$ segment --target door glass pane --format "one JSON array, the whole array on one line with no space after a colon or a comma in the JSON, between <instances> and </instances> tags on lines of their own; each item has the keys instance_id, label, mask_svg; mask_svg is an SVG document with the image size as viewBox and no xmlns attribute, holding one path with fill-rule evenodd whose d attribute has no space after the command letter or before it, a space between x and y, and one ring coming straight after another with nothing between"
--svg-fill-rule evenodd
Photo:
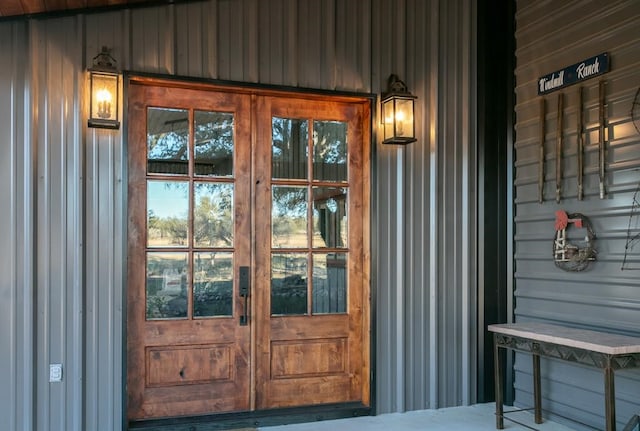
<instances>
[{"instance_id":1,"label":"door glass pane","mask_svg":"<svg viewBox=\"0 0 640 431\"><path fill-rule=\"evenodd\" d=\"M232 315L233 293L233 254L228 252L196 252L194 256L193 268L194 272L193 278L194 282L193 315L197 317L228 316Z\"/></svg>"},{"instance_id":2,"label":"door glass pane","mask_svg":"<svg viewBox=\"0 0 640 431\"><path fill-rule=\"evenodd\" d=\"M313 176L314 180L347 182L347 124L343 122L333 121L314 121L313 142Z\"/></svg>"},{"instance_id":3,"label":"door glass pane","mask_svg":"<svg viewBox=\"0 0 640 431\"><path fill-rule=\"evenodd\" d=\"M272 120L272 178L300 179L307 179L308 151L308 124L306 120L280 118L274 117Z\"/></svg>"},{"instance_id":4,"label":"door glass pane","mask_svg":"<svg viewBox=\"0 0 640 431\"><path fill-rule=\"evenodd\" d=\"M188 110L161 108L147 108L147 168L149 173L174 174L187 174L189 154L188 148L189 136L189 114Z\"/></svg>"},{"instance_id":5,"label":"door glass pane","mask_svg":"<svg viewBox=\"0 0 640 431\"><path fill-rule=\"evenodd\" d=\"M307 225L307 188L300 186L273 186L272 191L272 246L275 248L308 248Z\"/></svg>"},{"instance_id":6,"label":"door glass pane","mask_svg":"<svg viewBox=\"0 0 640 431\"><path fill-rule=\"evenodd\" d=\"M194 156L195 162L195 175L229 176L233 176L234 128L234 118L233 113L199 111L195 111L195 126L194 130L195 138Z\"/></svg>"},{"instance_id":7,"label":"door glass pane","mask_svg":"<svg viewBox=\"0 0 640 431\"><path fill-rule=\"evenodd\" d=\"M146 289L146 320L174 318L187 318L187 252L147 252Z\"/></svg>"},{"instance_id":8,"label":"door glass pane","mask_svg":"<svg viewBox=\"0 0 640 431\"><path fill-rule=\"evenodd\" d=\"M313 261L312 310L313 314L342 313L346 313L347 286L346 263L346 253L330 253L326 254L314 254Z\"/></svg>"},{"instance_id":9,"label":"door glass pane","mask_svg":"<svg viewBox=\"0 0 640 431\"><path fill-rule=\"evenodd\" d=\"M271 314L276 315L307 314L307 253L292 253L290 254L273 254L271 265Z\"/></svg>"},{"instance_id":10,"label":"door glass pane","mask_svg":"<svg viewBox=\"0 0 640 431\"><path fill-rule=\"evenodd\" d=\"M189 199L188 182L182 181L156 181L148 180L147 185L147 242L149 247L187 247Z\"/></svg>"},{"instance_id":11,"label":"door glass pane","mask_svg":"<svg viewBox=\"0 0 640 431\"><path fill-rule=\"evenodd\" d=\"M194 243L196 247L233 247L233 195L234 185L229 183L196 183L194 186L195 206L194 215Z\"/></svg>"},{"instance_id":12,"label":"door glass pane","mask_svg":"<svg viewBox=\"0 0 640 431\"><path fill-rule=\"evenodd\" d=\"M342 248L347 247L347 188L323 187L313 187L313 247L318 248Z\"/></svg>"}]
</instances>

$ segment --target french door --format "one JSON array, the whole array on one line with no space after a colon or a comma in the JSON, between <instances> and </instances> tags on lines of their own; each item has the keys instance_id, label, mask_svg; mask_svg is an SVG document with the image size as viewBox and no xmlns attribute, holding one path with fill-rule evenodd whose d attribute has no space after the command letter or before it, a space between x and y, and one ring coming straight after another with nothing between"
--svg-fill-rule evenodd
<instances>
[{"instance_id":1,"label":"french door","mask_svg":"<svg viewBox=\"0 0 640 431\"><path fill-rule=\"evenodd\" d=\"M347 402L369 403L369 278L368 273L369 103L363 98L331 98L177 83L146 78L130 80L128 120L129 198L127 344L128 419L135 420Z\"/></svg>"}]
</instances>

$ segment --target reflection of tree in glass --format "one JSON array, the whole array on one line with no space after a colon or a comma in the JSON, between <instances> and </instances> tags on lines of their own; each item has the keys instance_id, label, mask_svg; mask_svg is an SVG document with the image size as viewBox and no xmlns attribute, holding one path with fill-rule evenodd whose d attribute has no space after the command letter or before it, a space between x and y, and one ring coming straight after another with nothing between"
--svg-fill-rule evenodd
<instances>
[{"instance_id":1,"label":"reflection of tree in glass","mask_svg":"<svg viewBox=\"0 0 640 431\"><path fill-rule=\"evenodd\" d=\"M228 175L232 174L232 164L234 141L233 133L234 129L234 119L233 114L221 112L213 112L195 111L195 158L196 162L208 162L215 165L214 171L216 175Z\"/></svg>"},{"instance_id":2,"label":"reflection of tree in glass","mask_svg":"<svg viewBox=\"0 0 640 431\"><path fill-rule=\"evenodd\" d=\"M283 314L307 314L307 255L303 253L294 253L292 254L276 254L272 255L271 270L271 313L276 315Z\"/></svg>"},{"instance_id":3,"label":"reflection of tree in glass","mask_svg":"<svg viewBox=\"0 0 640 431\"><path fill-rule=\"evenodd\" d=\"M154 210L153 212L153 208L148 210L148 215L147 219L148 227L149 230L160 230L160 219L156 216ZM160 232L160 236L163 237L163 232Z\"/></svg>"},{"instance_id":4,"label":"reflection of tree in glass","mask_svg":"<svg viewBox=\"0 0 640 431\"><path fill-rule=\"evenodd\" d=\"M295 218L306 217L307 191L306 187L291 187L273 186L274 216L283 217L285 216Z\"/></svg>"},{"instance_id":5,"label":"reflection of tree in glass","mask_svg":"<svg viewBox=\"0 0 640 431\"><path fill-rule=\"evenodd\" d=\"M234 123L233 114L217 112L203 112L197 111L195 115L196 120L195 129L196 154L211 154L221 151L227 153L231 153L233 149L233 127Z\"/></svg>"},{"instance_id":6,"label":"reflection of tree in glass","mask_svg":"<svg viewBox=\"0 0 640 431\"><path fill-rule=\"evenodd\" d=\"M146 314L147 318L178 318L186 316L187 294L186 253L148 253L147 258L147 285Z\"/></svg>"},{"instance_id":7,"label":"reflection of tree in glass","mask_svg":"<svg viewBox=\"0 0 640 431\"><path fill-rule=\"evenodd\" d=\"M173 241L174 244L184 245L187 237L187 230L186 215L184 218L172 216L170 217L159 217L154 214L153 210L149 210L148 215L148 230L152 236L151 232L155 232L161 238L170 237Z\"/></svg>"},{"instance_id":8,"label":"reflection of tree in glass","mask_svg":"<svg viewBox=\"0 0 640 431\"><path fill-rule=\"evenodd\" d=\"M160 108L148 108L148 128L147 137L148 159L152 160L156 159L171 160L188 160L188 135L189 131L188 124L188 111L183 110Z\"/></svg>"},{"instance_id":9,"label":"reflection of tree in glass","mask_svg":"<svg viewBox=\"0 0 640 431\"><path fill-rule=\"evenodd\" d=\"M285 160L290 160L294 150L300 147L300 142L305 146L308 133L308 124L306 120L302 120L281 118L274 117L272 120L272 154L274 161Z\"/></svg>"},{"instance_id":10,"label":"reflection of tree in glass","mask_svg":"<svg viewBox=\"0 0 640 431\"><path fill-rule=\"evenodd\" d=\"M228 184L200 183L196 185L196 205L194 213L194 240L196 245L201 246L233 246L233 219L232 215L233 203L233 185Z\"/></svg>"},{"instance_id":11,"label":"reflection of tree in glass","mask_svg":"<svg viewBox=\"0 0 640 431\"><path fill-rule=\"evenodd\" d=\"M272 234L277 243L278 238L289 238L297 232L306 232L307 204L307 187L300 187L273 186L273 192L272 215L273 219Z\"/></svg>"},{"instance_id":12,"label":"reflection of tree in glass","mask_svg":"<svg viewBox=\"0 0 640 431\"><path fill-rule=\"evenodd\" d=\"M233 254L225 252L219 253L214 252L208 253L203 252L194 254L194 316L209 316L232 315L233 268Z\"/></svg>"},{"instance_id":13,"label":"reflection of tree in glass","mask_svg":"<svg viewBox=\"0 0 640 431\"><path fill-rule=\"evenodd\" d=\"M346 142L347 124L342 122L330 121L316 121L314 124L314 131L313 135L314 143L314 162L320 162L332 164L346 164L347 146Z\"/></svg>"},{"instance_id":14,"label":"reflection of tree in glass","mask_svg":"<svg viewBox=\"0 0 640 431\"><path fill-rule=\"evenodd\" d=\"M163 227L166 232L168 232L169 236L181 245L184 245L185 241L187 237L187 226L185 218L170 217L163 220Z\"/></svg>"}]
</instances>

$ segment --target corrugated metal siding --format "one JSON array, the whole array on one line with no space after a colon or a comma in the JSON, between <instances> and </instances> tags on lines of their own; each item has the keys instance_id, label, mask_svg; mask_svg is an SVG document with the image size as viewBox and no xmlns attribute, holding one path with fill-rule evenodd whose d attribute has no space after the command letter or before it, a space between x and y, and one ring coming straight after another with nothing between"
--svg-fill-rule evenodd
<instances>
[{"instance_id":1,"label":"corrugated metal siding","mask_svg":"<svg viewBox=\"0 0 640 431\"><path fill-rule=\"evenodd\" d=\"M627 229L633 194L640 181L640 137L634 129L629 116L633 98L639 86L640 58L638 24L640 20L640 3L634 0L601 2L571 1L556 3L518 0L516 20L517 56L516 83L517 105L515 185L516 189L515 246L515 313L517 321L547 321L640 336L640 287L637 271L621 271ZM598 172L598 77L584 82L585 156L584 177L585 197L581 202L577 198L577 85L546 95L547 110L545 203L539 205L537 201L539 98L537 94L537 78L602 52L610 52L611 71L602 77L606 82L606 114L608 137L606 156L606 199L599 199ZM553 410L598 428L602 427L604 412L602 375L597 371L546 360L542 369L544 403ZM576 273L566 272L554 266L551 254L556 209L582 213L590 218L596 233L597 260L588 271ZM640 408L640 373L636 372L617 373L616 386L618 427L622 427ZM555 203L555 153L557 98L559 91L565 94L562 202ZM531 403L531 367L529 358L516 359L516 401L521 404Z\"/></svg>"},{"instance_id":2,"label":"corrugated metal siding","mask_svg":"<svg viewBox=\"0 0 640 431\"><path fill-rule=\"evenodd\" d=\"M475 104L472 59L475 6L468 2L407 2L407 10L397 12L402 18L393 31L405 31L392 43L388 61L406 62L407 83L423 102L417 108L419 132L423 138L420 144L380 153L380 161L385 164L385 176L380 172L378 178L379 217L389 217L380 221L378 232L383 232L388 223L392 229L395 216L404 220L395 227L399 232L388 232L395 241L380 240L394 248L390 253L398 257L390 262L385 254L378 260L381 264L380 273L388 276L389 286L403 286L385 293L396 297L380 296L378 305L380 334L377 342L399 347L389 349L394 355L379 349L377 360L392 367L388 376L380 372L379 378L386 377L391 380L378 382L379 396L398 397L384 402L393 411L443 407L470 403L475 399L474 348L468 329L475 327L474 276L475 244L474 223L475 203L470 193L475 184L475 143L469 124L474 114L463 108ZM393 9L379 9L384 21L393 16ZM399 388L397 393L388 393L389 386ZM394 59L400 53L407 58Z\"/></svg>"},{"instance_id":3,"label":"corrugated metal siding","mask_svg":"<svg viewBox=\"0 0 640 431\"><path fill-rule=\"evenodd\" d=\"M86 245L85 263L86 279L86 311L85 336L86 342L85 363L86 383L85 392L86 424L84 429L101 430L119 430L122 419L123 375L123 321L124 317L123 292L125 268L126 221L125 194L127 180L124 166L126 159L120 134L96 129L88 129L86 141L86 157L85 161L86 177L85 205Z\"/></svg>"},{"instance_id":4,"label":"corrugated metal siding","mask_svg":"<svg viewBox=\"0 0 640 431\"><path fill-rule=\"evenodd\" d=\"M83 220L82 135L84 131L81 94L84 74L77 66L82 60L81 46L77 42L81 34L81 20L76 17L60 20L34 23L31 27L31 53L38 61L33 64L33 83L37 88L32 100L37 116L34 144L37 152L36 225L36 292L37 314L36 359L38 430L59 429L76 429L82 425L82 406L83 298ZM63 363L65 384L47 384L50 363Z\"/></svg>"},{"instance_id":5,"label":"corrugated metal siding","mask_svg":"<svg viewBox=\"0 0 640 431\"><path fill-rule=\"evenodd\" d=\"M406 339L404 318L406 299L405 281L402 265L404 258L404 239L402 218L404 213L402 153L407 150L403 148L377 145L374 154L376 172L372 179L375 183L372 193L373 204L372 281L376 298L375 347L376 375L375 394L379 413L406 410L405 378L406 350L404 344ZM384 86L391 65L398 64L398 69L392 72L400 74L410 86L412 82L406 75L406 62L404 25L407 11L405 1L394 3L380 0L372 2L372 46L380 47L379 52L372 52L372 81L376 86L372 91L379 92Z\"/></svg>"},{"instance_id":6,"label":"corrugated metal siding","mask_svg":"<svg viewBox=\"0 0 640 431\"><path fill-rule=\"evenodd\" d=\"M0 264L13 276L2 292L10 325L0 328L0 336L11 344L11 356L1 356L17 378L1 393L0 416L12 417L10 430L71 430L116 431L123 427L123 363L126 218L126 148L123 131L86 129L86 68L102 45L110 46L122 70L315 88L380 93L390 73L398 73L417 97L418 141L408 147L376 146L374 153L372 251L375 348L376 405L378 413L467 404L475 400L475 239L475 84L474 3L470 0L372 0L355 2L344 0L213 0L68 17L0 23L0 46L11 55L12 67L0 70L0 98L13 101L0 107L11 115L0 115L1 159L10 169L3 170L2 197L6 194L12 211L2 214L2 236L13 239ZM48 383L48 363L65 363L64 383Z\"/></svg>"},{"instance_id":7,"label":"corrugated metal siding","mask_svg":"<svg viewBox=\"0 0 640 431\"><path fill-rule=\"evenodd\" d=\"M419 98L416 111L418 143L403 148L378 146L374 210L375 219L374 234L382 248L376 251L377 279L377 392L379 412L400 411L468 404L475 400L475 338L470 332L476 329L475 291L476 227L474 194L476 153L474 129L475 113L467 107L475 106L475 3L466 1L434 1L374 2L374 28L385 29L378 34L374 30L373 45L382 49L373 51L373 77L384 84L389 64L398 64L396 71Z\"/></svg>"},{"instance_id":8,"label":"corrugated metal siding","mask_svg":"<svg viewBox=\"0 0 640 431\"><path fill-rule=\"evenodd\" d=\"M29 127L32 110L28 109L30 95L27 72L28 60L24 53L28 51L27 26L21 23L0 26L0 50L8 62L0 70L0 93L3 101L0 105L0 158L0 199L4 207L0 214L0 236L5 244L0 250L0 318L0 338L4 351L0 357L0 364L6 373L5 383L0 387L0 402L2 413L9 430L30 430L33 426L33 387L35 380L33 364L34 358L34 283L33 268L36 260L33 254L34 229L33 220L35 215L33 183L35 167L30 146L31 131Z\"/></svg>"}]
</instances>

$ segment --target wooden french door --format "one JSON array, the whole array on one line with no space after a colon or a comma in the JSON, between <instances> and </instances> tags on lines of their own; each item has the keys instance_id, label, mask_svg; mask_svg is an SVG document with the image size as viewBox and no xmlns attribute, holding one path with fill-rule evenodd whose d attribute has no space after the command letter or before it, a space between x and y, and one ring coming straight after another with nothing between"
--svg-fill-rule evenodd
<instances>
[{"instance_id":1,"label":"wooden french door","mask_svg":"<svg viewBox=\"0 0 640 431\"><path fill-rule=\"evenodd\" d=\"M146 78L133 78L129 86L128 134L129 186L127 373L128 415L130 420L185 416L347 402L369 404L368 147L370 114L368 100L356 98L324 99L312 96L174 83Z\"/></svg>"}]
</instances>

